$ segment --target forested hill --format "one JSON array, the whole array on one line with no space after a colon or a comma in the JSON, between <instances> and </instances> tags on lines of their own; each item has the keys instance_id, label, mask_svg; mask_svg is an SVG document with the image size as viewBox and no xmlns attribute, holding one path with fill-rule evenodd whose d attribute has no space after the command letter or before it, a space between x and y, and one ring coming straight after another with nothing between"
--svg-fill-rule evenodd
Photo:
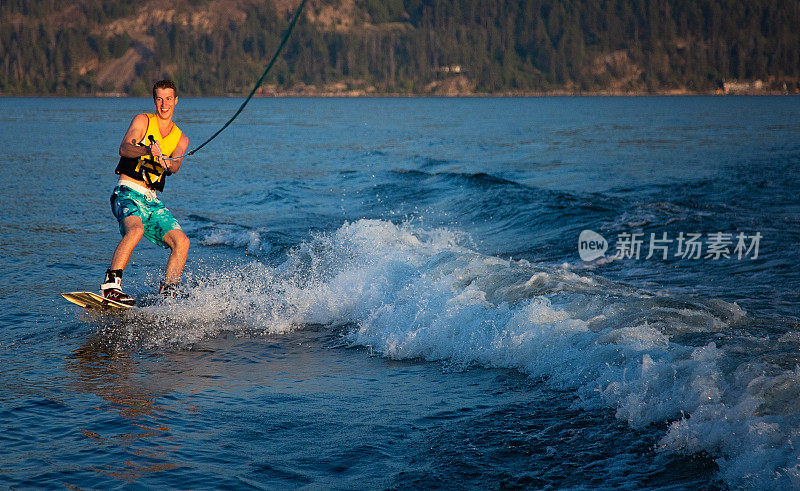
<instances>
[{"instance_id":1,"label":"forested hill","mask_svg":"<svg viewBox=\"0 0 800 491\"><path fill-rule=\"evenodd\" d=\"M270 94L411 94L664 93L731 91L772 91L796 93L800 86L800 1L792 0L310 0L296 30L261 93ZM299 0L175 0L170 2L143 0L3 0L0 4L0 95L147 94L154 79L172 77L185 95L242 95L250 89L275 49Z\"/></svg>"}]
</instances>

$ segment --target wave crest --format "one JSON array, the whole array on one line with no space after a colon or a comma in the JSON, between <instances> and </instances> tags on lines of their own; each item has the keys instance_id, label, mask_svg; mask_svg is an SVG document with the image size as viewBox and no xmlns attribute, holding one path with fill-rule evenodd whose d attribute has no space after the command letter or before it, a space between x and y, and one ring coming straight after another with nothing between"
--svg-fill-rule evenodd
<instances>
[{"instance_id":1,"label":"wave crest","mask_svg":"<svg viewBox=\"0 0 800 491\"><path fill-rule=\"evenodd\" d=\"M256 261L199 279L187 298L168 306L152 306L154 312L201 328L194 335L207 334L223 326L269 333L287 332L311 324L341 327L348 344L362 346L381 356L402 359L419 358L456 364L511 368L577 392L584 407L610 407L633 427L669 423L659 446L662 451L682 453L706 452L715 458L729 483L798 485L798 452L790 444L797 435L797 412L779 413L784 401L796 396L800 372L780 370L768 375L738 366L728 348L733 328L747 319L736 303L654 294L561 267L540 265L483 255L463 245L466 239L450 229L426 230L412 225L367 219L345 224L331 234L319 234L290 251L285 261L274 268Z\"/></svg>"}]
</instances>

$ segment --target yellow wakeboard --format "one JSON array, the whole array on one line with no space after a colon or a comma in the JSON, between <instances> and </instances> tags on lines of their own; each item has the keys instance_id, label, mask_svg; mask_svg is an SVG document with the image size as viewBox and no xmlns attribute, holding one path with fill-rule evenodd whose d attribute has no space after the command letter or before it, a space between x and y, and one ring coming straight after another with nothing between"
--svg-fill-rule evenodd
<instances>
[{"instance_id":1,"label":"yellow wakeboard","mask_svg":"<svg viewBox=\"0 0 800 491\"><path fill-rule=\"evenodd\" d=\"M66 300L89 310L114 311L121 312L129 309L133 306L128 305L105 298L94 292L82 291L77 292L63 293L61 294Z\"/></svg>"}]
</instances>

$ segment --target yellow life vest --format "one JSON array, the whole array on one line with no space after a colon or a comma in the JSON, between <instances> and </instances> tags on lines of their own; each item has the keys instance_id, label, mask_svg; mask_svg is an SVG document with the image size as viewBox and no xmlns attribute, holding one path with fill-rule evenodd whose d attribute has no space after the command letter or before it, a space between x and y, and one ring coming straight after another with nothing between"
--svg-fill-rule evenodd
<instances>
[{"instance_id":1,"label":"yellow life vest","mask_svg":"<svg viewBox=\"0 0 800 491\"><path fill-rule=\"evenodd\" d=\"M168 175L165 168L161 167L152 155L147 155L137 158L121 157L115 173L126 175L135 179L145 181L149 187L158 191L163 191L165 177ZM147 130L139 144L147 146L154 141L158 143L162 153L166 157L172 157L182 135L181 130L174 124L169 134L162 137L158 125L158 119L156 114L145 113L149 120Z\"/></svg>"}]
</instances>

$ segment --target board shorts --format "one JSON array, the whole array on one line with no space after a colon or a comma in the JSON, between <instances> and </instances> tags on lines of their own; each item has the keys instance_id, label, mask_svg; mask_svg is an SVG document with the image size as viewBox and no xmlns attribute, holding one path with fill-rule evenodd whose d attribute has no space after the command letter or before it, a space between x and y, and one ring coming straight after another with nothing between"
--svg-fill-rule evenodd
<instances>
[{"instance_id":1,"label":"board shorts","mask_svg":"<svg viewBox=\"0 0 800 491\"><path fill-rule=\"evenodd\" d=\"M124 236L125 232L123 221L125 217L136 216L140 218L144 227L144 236L153 243L165 248L169 248L163 239L166 234L172 230L182 230L177 221L170 211L155 195L149 196L124 185L118 185L114 189L110 198L112 212L118 221L120 233Z\"/></svg>"}]
</instances>

